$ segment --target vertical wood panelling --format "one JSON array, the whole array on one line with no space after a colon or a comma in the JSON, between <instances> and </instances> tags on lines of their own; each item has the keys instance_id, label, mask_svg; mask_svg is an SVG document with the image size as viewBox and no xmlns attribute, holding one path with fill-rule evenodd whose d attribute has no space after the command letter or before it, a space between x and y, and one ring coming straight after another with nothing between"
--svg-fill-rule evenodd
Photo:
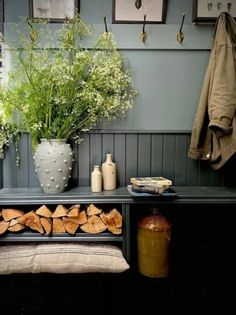
<instances>
[{"instance_id":1,"label":"vertical wood panelling","mask_svg":"<svg viewBox=\"0 0 236 315\"><path fill-rule=\"evenodd\" d=\"M151 172L151 135L149 134L140 134L138 137L138 176L150 176Z\"/></svg>"},{"instance_id":2,"label":"vertical wood panelling","mask_svg":"<svg viewBox=\"0 0 236 315\"><path fill-rule=\"evenodd\" d=\"M89 186L91 172L94 164L102 164L105 160L105 153L113 153L113 159L117 166L117 186L123 186L130 183L130 177L137 176L156 176L160 175L172 179L173 185L200 186L211 186L234 185L235 180L232 180L232 169L235 169L236 161L236 157L227 163L227 165L219 171L215 171L210 167L209 163L191 159L187 157L190 137L190 134L148 133L132 133L118 132L102 133L92 132L89 134L85 134L84 139L79 145L73 143L74 157L74 162L70 187L83 186ZM2 187L38 187L39 183L36 175L34 171L34 164L32 156L31 142L29 135L25 134L20 139L20 153L21 163L18 169L16 165L16 156L15 145L10 145L6 152L5 157L2 161L2 170L0 164L0 186L2 182Z\"/></svg>"},{"instance_id":3,"label":"vertical wood panelling","mask_svg":"<svg viewBox=\"0 0 236 315\"><path fill-rule=\"evenodd\" d=\"M12 188L17 187L17 183L16 178L17 174L16 157L16 153L15 146L16 145L12 144L7 149L4 160L3 161L3 187L7 187ZM21 159L23 158L21 157L20 157Z\"/></svg>"},{"instance_id":4,"label":"vertical wood panelling","mask_svg":"<svg viewBox=\"0 0 236 315\"><path fill-rule=\"evenodd\" d=\"M70 187L74 187L78 185L79 174L79 170L78 163L77 163L79 158L78 151L79 144L74 142L73 142L72 146L73 152L73 157L74 161L72 169L71 178L71 180L69 182Z\"/></svg>"},{"instance_id":5,"label":"vertical wood panelling","mask_svg":"<svg viewBox=\"0 0 236 315\"><path fill-rule=\"evenodd\" d=\"M20 167L17 167L16 170L16 183L17 187L29 187L29 159L28 142L28 138L29 138L27 134L22 134L20 138L19 152L20 156ZM31 173L35 170L34 169L30 171L32 172Z\"/></svg>"},{"instance_id":6,"label":"vertical wood panelling","mask_svg":"<svg viewBox=\"0 0 236 315\"><path fill-rule=\"evenodd\" d=\"M113 160L116 164L117 170L117 184L118 186L122 186L126 185L126 178L125 169L126 171L125 159L126 139L126 138L125 134L115 134L114 139L114 155Z\"/></svg>"},{"instance_id":7,"label":"vertical wood panelling","mask_svg":"<svg viewBox=\"0 0 236 315\"><path fill-rule=\"evenodd\" d=\"M202 161L202 163L200 163L199 174L199 180L200 178L199 185L202 186L210 186L211 182L211 178L210 173L211 168L209 162L207 161Z\"/></svg>"},{"instance_id":8,"label":"vertical wood panelling","mask_svg":"<svg viewBox=\"0 0 236 315\"><path fill-rule=\"evenodd\" d=\"M210 185L213 186L219 186L223 185L222 180L222 173L218 171L215 171L211 170L210 175Z\"/></svg>"},{"instance_id":9,"label":"vertical wood panelling","mask_svg":"<svg viewBox=\"0 0 236 315\"><path fill-rule=\"evenodd\" d=\"M176 135L175 148L175 154L174 158L175 164L175 174L174 181L175 185L185 185L187 176L186 159L187 161L187 148L186 137L184 137L181 135Z\"/></svg>"},{"instance_id":10,"label":"vertical wood panelling","mask_svg":"<svg viewBox=\"0 0 236 315\"><path fill-rule=\"evenodd\" d=\"M193 186L198 186L199 184L199 168L200 170L199 164L200 164L198 160L194 160L190 158L187 157L186 164L187 162L187 178L186 185ZM186 140L187 144L187 148L189 148L190 140L190 135L188 135ZM187 150L188 152L188 149Z\"/></svg>"},{"instance_id":11,"label":"vertical wood panelling","mask_svg":"<svg viewBox=\"0 0 236 315\"><path fill-rule=\"evenodd\" d=\"M189 158L187 158L187 185L192 186L198 186L200 182L200 177L199 179L200 173L200 162L198 160L194 160Z\"/></svg>"},{"instance_id":12,"label":"vertical wood panelling","mask_svg":"<svg viewBox=\"0 0 236 315\"><path fill-rule=\"evenodd\" d=\"M223 167L223 168L218 171L217 172L218 175L218 172L221 177L221 184L227 186L235 186L235 178L234 174L236 167L236 154L234 154Z\"/></svg>"},{"instance_id":13,"label":"vertical wood panelling","mask_svg":"<svg viewBox=\"0 0 236 315\"><path fill-rule=\"evenodd\" d=\"M113 156L114 154L114 143L113 134L103 134L102 137L102 162L104 162L106 157L106 154L111 153Z\"/></svg>"},{"instance_id":14,"label":"vertical wood panelling","mask_svg":"<svg viewBox=\"0 0 236 315\"><path fill-rule=\"evenodd\" d=\"M91 134L90 137L90 173L92 172L94 165L101 165L102 159L102 135L100 134Z\"/></svg>"},{"instance_id":15,"label":"vertical wood panelling","mask_svg":"<svg viewBox=\"0 0 236 315\"><path fill-rule=\"evenodd\" d=\"M138 155L138 138L137 134L127 134L126 139L126 151L125 149L126 157L126 183L129 184L130 182L130 178L133 177L137 177L138 165L138 159L137 161Z\"/></svg>"},{"instance_id":16,"label":"vertical wood panelling","mask_svg":"<svg viewBox=\"0 0 236 315\"><path fill-rule=\"evenodd\" d=\"M28 168L29 184L28 182L29 187L39 187L40 185L37 175L37 173L35 173L35 167L33 157L32 147L31 142L31 136L27 137L27 143L28 161Z\"/></svg>"},{"instance_id":17,"label":"vertical wood panelling","mask_svg":"<svg viewBox=\"0 0 236 315\"><path fill-rule=\"evenodd\" d=\"M79 171L79 179L78 186L89 186L90 184L90 171L89 160L90 162L89 154L90 150L89 139L90 135L88 134L87 133L84 137L84 139L81 143L78 148L78 156L77 161L74 162L77 163L78 163Z\"/></svg>"},{"instance_id":18,"label":"vertical wood panelling","mask_svg":"<svg viewBox=\"0 0 236 315\"><path fill-rule=\"evenodd\" d=\"M151 150L151 176L162 176L163 174L163 135L157 134L155 134L151 136L151 141L152 145Z\"/></svg>"},{"instance_id":19,"label":"vertical wood panelling","mask_svg":"<svg viewBox=\"0 0 236 315\"><path fill-rule=\"evenodd\" d=\"M164 135L163 144L163 176L169 178L173 180L173 184L175 185L174 179L175 177L175 159L174 161L175 153L175 135L170 135L172 134L168 135Z\"/></svg>"},{"instance_id":20,"label":"vertical wood panelling","mask_svg":"<svg viewBox=\"0 0 236 315\"><path fill-rule=\"evenodd\" d=\"M1 159L0 162L0 190L3 186L3 163Z\"/></svg>"}]
</instances>

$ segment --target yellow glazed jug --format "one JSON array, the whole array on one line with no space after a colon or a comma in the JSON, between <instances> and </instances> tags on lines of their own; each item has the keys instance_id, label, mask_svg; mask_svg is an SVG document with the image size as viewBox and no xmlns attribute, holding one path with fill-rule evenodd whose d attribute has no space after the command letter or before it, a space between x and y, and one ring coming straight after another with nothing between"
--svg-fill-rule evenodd
<instances>
[{"instance_id":1,"label":"yellow glazed jug","mask_svg":"<svg viewBox=\"0 0 236 315\"><path fill-rule=\"evenodd\" d=\"M160 278L168 276L169 272L169 248L171 236L171 224L164 216L159 213L157 209L152 209L151 214L141 219L138 223L137 239L138 253L138 268L140 273L145 276L153 278Z\"/></svg>"}]
</instances>

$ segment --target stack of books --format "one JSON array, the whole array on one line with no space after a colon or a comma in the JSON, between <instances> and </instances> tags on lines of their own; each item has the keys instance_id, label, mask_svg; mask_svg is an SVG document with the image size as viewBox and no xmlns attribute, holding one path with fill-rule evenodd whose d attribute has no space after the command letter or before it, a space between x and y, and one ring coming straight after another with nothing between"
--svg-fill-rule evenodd
<instances>
[{"instance_id":1,"label":"stack of books","mask_svg":"<svg viewBox=\"0 0 236 315\"><path fill-rule=\"evenodd\" d=\"M163 193L167 191L172 184L172 180L162 177L134 177L130 179L131 185L128 185L128 189L130 193L144 194L156 194L158 195Z\"/></svg>"}]
</instances>

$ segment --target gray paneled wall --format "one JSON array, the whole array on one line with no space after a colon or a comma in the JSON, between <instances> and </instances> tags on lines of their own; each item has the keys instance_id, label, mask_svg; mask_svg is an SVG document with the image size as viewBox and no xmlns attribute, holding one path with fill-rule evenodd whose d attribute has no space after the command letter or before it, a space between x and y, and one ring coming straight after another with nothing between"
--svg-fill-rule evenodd
<instances>
[{"instance_id":1,"label":"gray paneled wall","mask_svg":"<svg viewBox=\"0 0 236 315\"><path fill-rule=\"evenodd\" d=\"M236 163L227 163L227 168L216 173L205 163L201 163L187 158L188 145L193 122L208 60L213 38L214 25L197 25L192 22L192 0L168 0L166 24L149 24L145 26L149 37L145 44L140 41L139 36L142 24L112 24L112 0L80 0L80 13L84 19L94 27L95 34L99 34L104 31L103 16L107 17L108 27L113 33L119 49L131 66L134 84L139 93L135 100L135 104L124 121L116 121L99 126L100 131L95 131L85 136L85 140L79 145L73 145L75 160L71 185L87 186L90 182L90 174L94 164L100 164L104 161L106 153L111 152L117 165L119 186L129 183L130 176L161 175L171 178L175 185L224 185L228 182L232 182L231 172ZM33 187L39 185L34 170L30 140L28 135L23 135L21 139L20 151L21 157L21 165L18 169L15 164L15 150L13 146L8 149L5 160L0 162L0 186L7 187ZM11 31L11 23L16 23L29 13L29 0L5 0L4 5L4 31L7 38L16 37L16 33ZM182 46L176 40L176 34L179 29L183 11L186 17L183 29L185 37ZM50 27L57 30L58 24L51 22ZM171 134L164 131L170 130Z\"/></svg>"},{"instance_id":2,"label":"gray paneled wall","mask_svg":"<svg viewBox=\"0 0 236 315\"><path fill-rule=\"evenodd\" d=\"M103 17L107 16L108 29L113 33L119 49L126 61L131 66L134 85L138 92L133 108L123 121L115 121L111 123L105 123L97 128L109 130L140 130L144 131L148 130L159 131L172 130L183 130L187 132L191 130L204 77L209 58L209 53L212 45L214 25L197 25L192 22L192 0L167 0L166 24L147 24L145 29L149 37L144 45L139 36L143 25L134 23L112 24L112 0L80 0L80 15L94 27L95 39L104 29ZM4 27L6 39L13 38L17 39L15 30L11 22L18 22L25 16L29 15L28 0L5 0L5 14ZM183 31L185 37L182 45L177 42L175 34L179 31L183 11L186 15ZM56 23L50 23L50 29L55 30L60 26ZM87 47L91 47L91 42L86 42ZM20 24L16 27L20 30Z\"/></svg>"},{"instance_id":3,"label":"gray paneled wall","mask_svg":"<svg viewBox=\"0 0 236 315\"><path fill-rule=\"evenodd\" d=\"M135 176L150 176L161 175L172 179L174 185L188 185L193 186L204 185L211 185L215 186L224 185L224 176L223 172L216 172L212 170L208 164L190 159L187 156L190 135L186 133L161 133L107 132L95 131L85 135L84 141L79 145L73 144L75 161L72 175L71 186L90 186L90 175L94 165L103 163L106 153L113 153L113 159L117 165L117 180L118 186L123 186L129 183L130 177ZM39 185L34 169L30 139L29 134L22 134L20 142L20 150L21 162L20 167L16 166L15 161L16 153L13 145L9 148L3 161L2 178L2 187L34 187Z\"/></svg>"},{"instance_id":4,"label":"gray paneled wall","mask_svg":"<svg viewBox=\"0 0 236 315\"><path fill-rule=\"evenodd\" d=\"M0 188L2 188L3 184L3 171L2 173L3 166L2 168L3 164L1 159L0 161Z\"/></svg>"}]
</instances>

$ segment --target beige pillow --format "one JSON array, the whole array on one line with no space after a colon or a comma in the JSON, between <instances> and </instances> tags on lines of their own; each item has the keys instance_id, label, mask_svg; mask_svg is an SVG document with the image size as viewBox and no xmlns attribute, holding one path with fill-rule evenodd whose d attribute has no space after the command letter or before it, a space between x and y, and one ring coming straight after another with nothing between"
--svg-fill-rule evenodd
<instances>
[{"instance_id":1,"label":"beige pillow","mask_svg":"<svg viewBox=\"0 0 236 315\"><path fill-rule=\"evenodd\" d=\"M23 273L38 273L42 272L53 273L90 273L92 272L115 273L123 272L130 268L124 257L120 248L112 245L97 244L91 243L84 244L72 243L38 243L40 244L0 245L0 274Z\"/></svg>"}]
</instances>

